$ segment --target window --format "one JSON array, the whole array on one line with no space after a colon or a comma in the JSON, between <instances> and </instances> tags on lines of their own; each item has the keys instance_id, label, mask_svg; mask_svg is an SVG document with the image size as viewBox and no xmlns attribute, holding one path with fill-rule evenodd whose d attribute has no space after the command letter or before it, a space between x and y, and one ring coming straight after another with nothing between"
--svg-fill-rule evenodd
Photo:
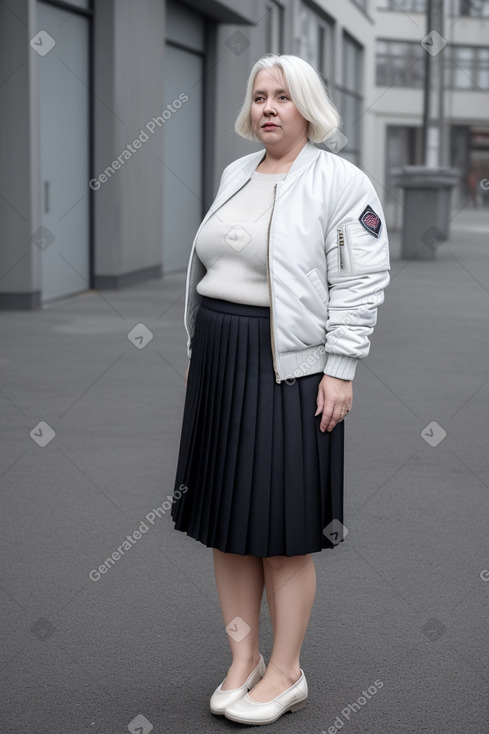
<instances>
[{"instance_id":1,"label":"window","mask_svg":"<svg viewBox=\"0 0 489 734\"><path fill-rule=\"evenodd\" d=\"M332 87L334 76L334 24L316 13L303 3L300 8L300 34L299 55L307 61L318 71L328 88Z\"/></svg>"},{"instance_id":2,"label":"window","mask_svg":"<svg viewBox=\"0 0 489 734\"><path fill-rule=\"evenodd\" d=\"M480 89L485 90L489 90L489 47L452 46L447 48L447 55L445 61L445 87L453 89L470 89L475 90Z\"/></svg>"},{"instance_id":3,"label":"window","mask_svg":"<svg viewBox=\"0 0 489 734\"><path fill-rule=\"evenodd\" d=\"M342 86L338 89L339 95L338 107L344 122L342 132L348 137L348 143L341 152L342 156L350 160L358 165L360 161L361 126L363 105L363 47L345 31L343 37L343 81Z\"/></svg>"},{"instance_id":4,"label":"window","mask_svg":"<svg viewBox=\"0 0 489 734\"><path fill-rule=\"evenodd\" d=\"M73 5L74 6L80 9L88 10L91 9L92 4L91 0L66 0L67 4Z\"/></svg>"},{"instance_id":5,"label":"window","mask_svg":"<svg viewBox=\"0 0 489 734\"><path fill-rule=\"evenodd\" d=\"M450 0L450 15L455 16L484 17L489 17L489 0ZM423 13L427 12L428 0L378 0L378 8L408 13L413 12Z\"/></svg>"},{"instance_id":6,"label":"window","mask_svg":"<svg viewBox=\"0 0 489 734\"><path fill-rule=\"evenodd\" d=\"M417 12L422 13L426 12L427 8L427 0L387 0L387 9L392 11Z\"/></svg>"},{"instance_id":7,"label":"window","mask_svg":"<svg viewBox=\"0 0 489 734\"><path fill-rule=\"evenodd\" d=\"M451 5L451 11L452 15L457 16L482 17L489 17L489 0L452 0Z\"/></svg>"},{"instance_id":8,"label":"window","mask_svg":"<svg viewBox=\"0 0 489 734\"><path fill-rule=\"evenodd\" d=\"M419 43L378 40L376 54L376 85L381 86L392 86L422 88L424 83L424 51ZM444 84L446 89L471 90L489 90L489 47L479 47L455 45L448 45L444 51Z\"/></svg>"},{"instance_id":9,"label":"window","mask_svg":"<svg viewBox=\"0 0 489 734\"><path fill-rule=\"evenodd\" d=\"M279 54L282 54L283 44L283 9L275 0L271 0L271 2L267 3L267 13L266 17L267 29L266 31L267 37L268 52Z\"/></svg>"},{"instance_id":10,"label":"window","mask_svg":"<svg viewBox=\"0 0 489 734\"><path fill-rule=\"evenodd\" d=\"M378 40L376 47L376 86L394 86L422 88L424 83L424 66L425 52L419 42L413 42Z\"/></svg>"}]
</instances>

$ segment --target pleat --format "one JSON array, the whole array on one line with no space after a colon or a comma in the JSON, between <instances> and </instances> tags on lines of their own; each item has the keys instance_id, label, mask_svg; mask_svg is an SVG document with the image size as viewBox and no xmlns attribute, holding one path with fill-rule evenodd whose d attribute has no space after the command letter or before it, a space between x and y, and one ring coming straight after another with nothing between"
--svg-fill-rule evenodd
<instances>
[{"instance_id":1,"label":"pleat","mask_svg":"<svg viewBox=\"0 0 489 734\"><path fill-rule=\"evenodd\" d=\"M319 429L320 416L315 416L317 389L323 374L315 374L278 384L275 380L270 342L269 309L204 298L197 315L174 488L184 484L189 490L172 504L172 515L176 528L206 545L226 552L263 557L282 555L302 555L334 546L322 532L332 518L343 520L343 424L339 424L331 433L322 434Z\"/></svg>"},{"instance_id":2,"label":"pleat","mask_svg":"<svg viewBox=\"0 0 489 734\"><path fill-rule=\"evenodd\" d=\"M200 463L202 474L202 480L199 476L195 481L204 481L208 489L208 495L202 492L200 494L197 512L198 524L194 532L208 540L210 516L213 511L215 479L215 474L218 469L219 457L224 431L224 427L221 422L221 409L222 393L220 377L223 363L225 358L227 330L225 320L217 313L212 313L212 335L213 345L211 350L210 359L206 367L205 383L209 386L206 396L205 418L203 422L203 430L205 434L205 447Z\"/></svg>"},{"instance_id":3,"label":"pleat","mask_svg":"<svg viewBox=\"0 0 489 734\"><path fill-rule=\"evenodd\" d=\"M213 444L212 435L214 418L216 387L215 371L217 362L216 351L220 341L220 331L217 317L211 313L206 333L206 341L210 348L205 348L201 367L203 374L204 393L198 418L198 422L200 438L198 443L197 460L195 467L199 466L199 475L194 469L192 473L192 490L195 496L192 508L191 521L189 529L190 534L199 537L204 530L202 522L205 504L208 499L200 489L202 483L207 484L207 474L213 458Z\"/></svg>"},{"instance_id":4,"label":"pleat","mask_svg":"<svg viewBox=\"0 0 489 734\"><path fill-rule=\"evenodd\" d=\"M235 547L238 553L246 554L250 512L251 498L253 490L253 466L255 461L256 397L258 382L256 352L253 348L253 336L250 321L247 317L241 317L239 327L242 357L238 367L238 374L241 374L240 380L244 386L240 406L240 414L238 440L239 447L234 469L234 479L231 491L231 503L229 519L227 542Z\"/></svg>"},{"instance_id":5,"label":"pleat","mask_svg":"<svg viewBox=\"0 0 489 734\"><path fill-rule=\"evenodd\" d=\"M319 481L321 488L319 513L323 532L335 519L343 524L343 502L344 494L343 490L344 472L344 421L337 424L332 432L323 434L319 429L320 416L318 416L317 445L317 450L319 474ZM337 547L322 531L321 543L323 549Z\"/></svg>"},{"instance_id":6,"label":"pleat","mask_svg":"<svg viewBox=\"0 0 489 734\"><path fill-rule=\"evenodd\" d=\"M252 481L253 491L250 503L247 542L247 546L255 549L258 556L268 556L268 543L270 528L270 502L273 452L272 448L273 404L273 380L270 380L270 365L267 358L270 345L269 319L254 319L253 327L249 333L253 336L250 346L256 356L254 360L254 371L256 371L255 388L255 393L252 397L255 414L250 428L253 432L254 452L255 459L252 469Z\"/></svg>"},{"instance_id":7,"label":"pleat","mask_svg":"<svg viewBox=\"0 0 489 734\"><path fill-rule=\"evenodd\" d=\"M214 547L224 550L228 547L228 537L233 508L233 495L235 490L236 476L236 468L240 449L239 436L239 428L243 402L244 390L244 381L236 379L240 361L243 357L243 351L240 345L241 336L239 328L230 319L228 349L226 368L223 372L223 380L227 398L227 410L225 414L227 419L223 423L223 434L221 440L223 444L222 457L222 477L219 485L215 490L216 503L214 507L213 538Z\"/></svg>"},{"instance_id":8,"label":"pleat","mask_svg":"<svg viewBox=\"0 0 489 734\"><path fill-rule=\"evenodd\" d=\"M282 555L274 551L281 546L285 547L283 555L287 555L286 550L287 540L284 535L286 528L286 516L284 482L286 469L285 454L285 443L281 438L284 426L282 391L273 390L273 395L272 451L271 460L272 466L270 488L270 498L269 505L271 518L269 528L269 538L268 551L269 555Z\"/></svg>"},{"instance_id":9,"label":"pleat","mask_svg":"<svg viewBox=\"0 0 489 734\"><path fill-rule=\"evenodd\" d=\"M301 403L303 442L302 446L304 478L304 534L301 541L306 548L314 532L315 536L319 531L318 518L322 517L322 504L321 499L324 492L324 486L321 481L320 464L322 459L328 461L328 446L330 435L321 434L319 427L321 416L314 416L317 406L316 400L319 384L323 376L321 373L317 375L312 375L304 379L298 380L298 384ZM309 487L314 487L314 491L306 491ZM318 538L317 542L322 543L322 538Z\"/></svg>"},{"instance_id":10,"label":"pleat","mask_svg":"<svg viewBox=\"0 0 489 734\"><path fill-rule=\"evenodd\" d=\"M196 464L199 453L199 440L200 436L199 415L202 415L202 405L205 394L203 383L204 373L202 366L204 361L205 353L204 349L196 349L190 364L180 439L180 447L176 471L175 492L182 487L186 493L176 495L179 499L172 504L171 515L177 527L189 527L191 515L194 504L195 488L191 480L192 472L192 464ZM205 341L206 324L201 325L196 342Z\"/></svg>"},{"instance_id":11,"label":"pleat","mask_svg":"<svg viewBox=\"0 0 489 734\"><path fill-rule=\"evenodd\" d=\"M219 356L220 366L218 370L219 389L217 393L216 410L217 424L216 428L215 451L212 474L210 480L209 500L206 504L206 509L204 525L207 529L206 543L212 546L216 541L216 535L220 524L217 522L224 506L226 499L223 489L223 482L225 466L225 458L229 449L233 406L233 382L231 378L234 371L234 366L236 332L230 326L230 318L223 319L221 321L221 347ZM222 365L227 364L227 369L223 372ZM219 538L217 542L222 543Z\"/></svg>"},{"instance_id":12,"label":"pleat","mask_svg":"<svg viewBox=\"0 0 489 734\"><path fill-rule=\"evenodd\" d=\"M330 484L331 490L330 494L331 500L331 514L327 521L338 520L343 524L344 514L344 498L343 485L344 477L343 473L344 459L344 444L345 422L343 421L335 427L332 438L329 467Z\"/></svg>"}]
</instances>

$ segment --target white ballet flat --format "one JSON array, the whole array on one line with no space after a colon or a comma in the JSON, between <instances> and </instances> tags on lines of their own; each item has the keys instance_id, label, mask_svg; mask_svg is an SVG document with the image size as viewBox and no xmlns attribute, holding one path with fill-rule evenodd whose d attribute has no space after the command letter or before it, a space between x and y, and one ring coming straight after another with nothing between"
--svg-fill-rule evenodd
<instances>
[{"instance_id":1,"label":"white ballet flat","mask_svg":"<svg viewBox=\"0 0 489 734\"><path fill-rule=\"evenodd\" d=\"M308 688L306 679L303 671L301 668L301 676L297 682L269 702L261 703L255 701L247 694L226 708L224 713L227 718L236 722L253 725L271 724L287 712L295 712L306 706L308 695Z\"/></svg>"},{"instance_id":2,"label":"white ballet flat","mask_svg":"<svg viewBox=\"0 0 489 734\"><path fill-rule=\"evenodd\" d=\"M266 666L262 655L260 655L260 661L257 667L254 669L245 682L240 688L227 690L221 690L225 678L212 695L210 701L210 709L213 714L218 715L223 715L227 706L229 706L245 696L250 689L259 682L264 675L266 670Z\"/></svg>"}]
</instances>

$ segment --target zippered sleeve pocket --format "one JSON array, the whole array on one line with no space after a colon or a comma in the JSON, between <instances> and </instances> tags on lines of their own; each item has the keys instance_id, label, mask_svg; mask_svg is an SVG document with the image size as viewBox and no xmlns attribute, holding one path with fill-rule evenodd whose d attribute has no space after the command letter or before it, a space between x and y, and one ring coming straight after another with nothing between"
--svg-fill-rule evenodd
<instances>
[{"instance_id":1,"label":"zippered sleeve pocket","mask_svg":"<svg viewBox=\"0 0 489 734\"><path fill-rule=\"evenodd\" d=\"M341 274L346 274L351 272L350 254L346 238L345 225L337 229L337 260L338 272Z\"/></svg>"},{"instance_id":2,"label":"zippered sleeve pocket","mask_svg":"<svg viewBox=\"0 0 489 734\"><path fill-rule=\"evenodd\" d=\"M371 273L389 269L389 256L388 241L384 231L377 238L366 230L360 222L351 221L342 224L337 229L338 270L339 274Z\"/></svg>"}]
</instances>

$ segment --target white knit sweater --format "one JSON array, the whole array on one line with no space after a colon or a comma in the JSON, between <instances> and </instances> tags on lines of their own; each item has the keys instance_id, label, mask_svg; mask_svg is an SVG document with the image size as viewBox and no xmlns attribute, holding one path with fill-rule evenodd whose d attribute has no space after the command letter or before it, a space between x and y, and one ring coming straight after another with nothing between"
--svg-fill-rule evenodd
<instances>
[{"instance_id":1,"label":"white knit sweater","mask_svg":"<svg viewBox=\"0 0 489 734\"><path fill-rule=\"evenodd\" d=\"M202 228L196 242L196 251L197 255L206 268L207 272L197 286L197 292L202 295L240 303L263 306L270 306L266 274L267 233L273 201L273 187L276 182L285 178L286 173L270 174L253 171L250 181L213 214Z\"/></svg>"}]
</instances>

